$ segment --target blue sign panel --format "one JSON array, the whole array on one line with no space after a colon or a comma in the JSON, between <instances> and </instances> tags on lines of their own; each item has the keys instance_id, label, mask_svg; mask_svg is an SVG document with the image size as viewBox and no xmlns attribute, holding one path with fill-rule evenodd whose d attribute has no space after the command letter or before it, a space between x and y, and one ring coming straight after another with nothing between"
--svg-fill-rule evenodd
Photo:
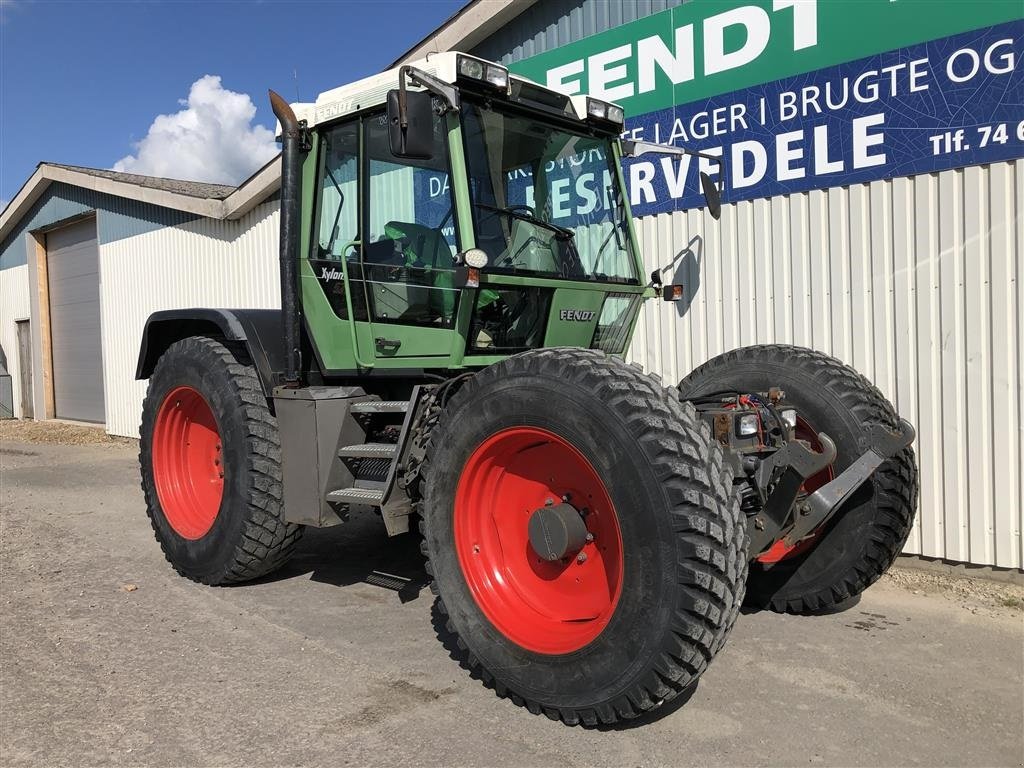
<instances>
[{"instance_id":1,"label":"blue sign panel","mask_svg":"<svg viewBox=\"0 0 1024 768\"><path fill-rule=\"evenodd\" d=\"M625 138L673 144L724 157L725 201L736 201L930 172L1024 157L1024 21L1016 21L901 49L628 119ZM712 161L647 154L624 163L634 214L645 215L703 205L698 174L702 169L718 179L719 166Z\"/></svg>"}]
</instances>

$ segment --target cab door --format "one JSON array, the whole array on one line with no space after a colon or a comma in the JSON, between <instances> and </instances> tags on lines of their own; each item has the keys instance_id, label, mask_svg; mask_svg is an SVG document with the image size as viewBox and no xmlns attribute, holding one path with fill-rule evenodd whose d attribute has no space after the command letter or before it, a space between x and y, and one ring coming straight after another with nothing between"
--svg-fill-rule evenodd
<instances>
[{"instance_id":1,"label":"cab door","mask_svg":"<svg viewBox=\"0 0 1024 768\"><path fill-rule=\"evenodd\" d=\"M430 159L398 158L391 153L386 115L379 112L363 119L364 201L360 266L366 289L369 333L372 339L374 359L380 364L393 359L447 357L452 350L460 292L454 285L454 258L459 244L450 179L445 119L434 114L434 149Z\"/></svg>"}]
</instances>

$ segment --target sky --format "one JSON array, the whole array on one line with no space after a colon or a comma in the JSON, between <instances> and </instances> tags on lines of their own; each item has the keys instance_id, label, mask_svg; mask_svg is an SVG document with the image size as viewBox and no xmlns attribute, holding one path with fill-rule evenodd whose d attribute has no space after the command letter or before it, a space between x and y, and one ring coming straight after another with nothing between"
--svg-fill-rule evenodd
<instances>
[{"instance_id":1,"label":"sky","mask_svg":"<svg viewBox=\"0 0 1024 768\"><path fill-rule=\"evenodd\" d=\"M272 87L290 101L312 101L320 92L380 71L464 5L466 0L195 1L131 2L32 0L0 0L0 208L6 205L42 161L222 183L237 184L278 152L272 133L275 122L265 93Z\"/></svg>"}]
</instances>

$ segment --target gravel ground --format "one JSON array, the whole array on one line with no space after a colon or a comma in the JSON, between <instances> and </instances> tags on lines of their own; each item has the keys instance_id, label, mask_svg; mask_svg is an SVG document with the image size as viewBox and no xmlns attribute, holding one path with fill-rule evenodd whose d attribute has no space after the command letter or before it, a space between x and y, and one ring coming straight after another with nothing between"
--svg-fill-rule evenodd
<instances>
[{"instance_id":1,"label":"gravel ground","mask_svg":"<svg viewBox=\"0 0 1024 768\"><path fill-rule=\"evenodd\" d=\"M0 420L0 444L20 442L38 444L69 445L85 445L90 444L120 446L137 445L138 441L128 438L109 436L102 426L94 426L71 422L18 420Z\"/></svg>"},{"instance_id":2,"label":"gravel ground","mask_svg":"<svg viewBox=\"0 0 1024 768\"><path fill-rule=\"evenodd\" d=\"M981 578L966 578L908 568L894 567L883 576L882 582L917 595L927 594L940 596L975 614L981 613L992 616L1006 616L1024 620L1024 587L1016 584L992 581Z\"/></svg>"},{"instance_id":3,"label":"gravel ground","mask_svg":"<svg viewBox=\"0 0 1024 768\"><path fill-rule=\"evenodd\" d=\"M393 592L367 583L375 571L407 576L420 586L424 577L414 538L386 539L376 517L359 517L337 528L308 531L292 563L272 578L230 589L205 588L178 577L160 555L143 510L134 441L58 445L4 440L0 444L0 763L4 766L105 765L147 766L418 765L436 766L887 765L1011 766L1024 764L1024 623L1020 587L896 569L843 612L809 618L752 612L741 616L727 645L690 696L629 727L594 731L561 726L497 698L452 661L428 590Z\"/></svg>"}]
</instances>

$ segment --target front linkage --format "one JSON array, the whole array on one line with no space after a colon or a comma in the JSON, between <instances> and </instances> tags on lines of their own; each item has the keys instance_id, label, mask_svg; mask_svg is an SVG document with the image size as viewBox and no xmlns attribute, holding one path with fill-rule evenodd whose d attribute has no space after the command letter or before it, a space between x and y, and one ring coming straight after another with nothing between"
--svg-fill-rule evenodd
<instances>
[{"instance_id":1,"label":"front linkage","mask_svg":"<svg viewBox=\"0 0 1024 768\"><path fill-rule=\"evenodd\" d=\"M736 487L748 523L749 559L757 559L773 548L786 553L824 527L854 493L869 480L877 468L913 443L916 433L911 423L901 418L894 430L878 422L864 427L861 441L864 451L845 470L814 489L807 482L835 464L837 453L835 442L824 432L817 432L815 442L798 435L797 424L807 423L794 407L786 402L783 390L774 387L765 393L720 393L698 397L692 401L701 417L710 424L715 440L724 447L726 460L732 464ZM397 487L390 489L418 501L428 438L448 399L471 374L464 374L441 384L419 388L407 441L403 441ZM763 563L771 568L771 559Z\"/></svg>"},{"instance_id":2,"label":"front linkage","mask_svg":"<svg viewBox=\"0 0 1024 768\"><path fill-rule=\"evenodd\" d=\"M750 559L756 559L774 547L789 551L826 524L861 485L868 481L877 468L911 444L917 433L906 419L900 419L895 430L877 422L863 429L861 444L866 450L839 475L812 491L807 489L807 482L833 465L837 455L835 442L824 432L817 432L818 451L809 440L797 437L797 423L802 420L796 409L786 404L784 392L776 387L765 393L718 393L693 399L693 404L711 426L715 439L728 449L725 454L732 465L748 522Z\"/></svg>"}]
</instances>

